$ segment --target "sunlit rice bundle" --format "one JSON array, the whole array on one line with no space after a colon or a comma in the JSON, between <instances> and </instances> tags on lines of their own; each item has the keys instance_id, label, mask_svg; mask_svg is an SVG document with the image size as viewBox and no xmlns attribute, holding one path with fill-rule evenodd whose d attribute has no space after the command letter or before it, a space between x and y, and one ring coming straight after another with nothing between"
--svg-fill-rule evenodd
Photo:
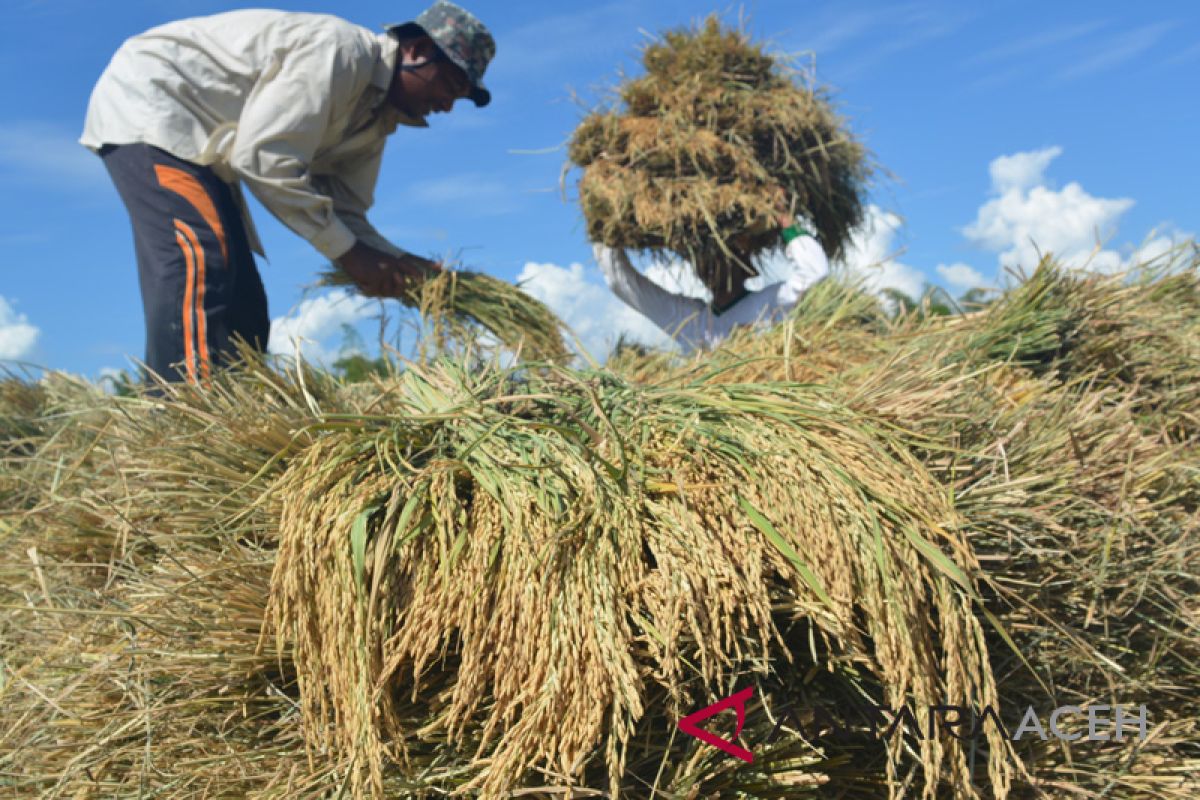
<instances>
[{"instance_id":1,"label":"sunlit rice bundle","mask_svg":"<svg viewBox=\"0 0 1200 800\"><path fill-rule=\"evenodd\" d=\"M853 287L824 283L774 330L735 337L706 360L622 356L624 374L500 368L450 360L352 388L299 364L277 373L257 361L204 387L167 386L164 398L112 397L66 376L0 387L0 418L7 420L0 487L12 501L0 515L0 784L19 797L326 797L337 794L424 798L449 794L548 797L602 790L632 797L899 797L1091 794L1125 799L1189 800L1200 792L1200 627L1200 441L1196 440L1195 267L1185 252L1171 270L1114 280L1047 269L985 310L953 319L889 318ZM871 702L917 710L945 702L998 708L1011 734L1026 705L1045 717L1058 706L1148 705L1146 739L1068 743L1027 733L1021 742L921 740L909 726L898 737L840 741L799 735L786 713L829 699L845 709ZM678 731L680 717L748 685L756 686L741 739L755 754L749 765ZM731 739L730 711L703 725Z\"/></svg>"},{"instance_id":2,"label":"sunlit rice bundle","mask_svg":"<svg viewBox=\"0 0 1200 800\"><path fill-rule=\"evenodd\" d=\"M692 744L674 756L661 745L688 704L700 705L732 685L794 662L828 672L842 658L874 676L881 702L932 705L949 696L982 706L996 701L981 628L971 611L973 559L940 492L886 435L818 393L795 386L692 386L671 390L638 390L604 373L559 372L513 380L512 374L470 375L451 364L406 371L384 414L344 420L344 430L323 437L290 467L277 488L283 516L269 614L280 641L292 641L311 749L341 753L357 766L350 779L356 793L379 792L392 765L405 765L412 743L434 739L464 760L462 789L497 798L513 787L549 781L629 792L659 771L664 787L679 786ZM966 753L955 739L911 739L924 785L972 797ZM1013 777L1005 744L989 731L983 764L999 796ZM899 737L886 764L875 764L874 791L901 796ZM812 637L788 644L780 632L780 612L812 625ZM417 720L399 706L422 698L427 713ZM643 774L650 740L664 759ZM748 765L741 782L772 781ZM728 764L707 778L731 781Z\"/></svg>"},{"instance_id":3,"label":"sunlit rice bundle","mask_svg":"<svg viewBox=\"0 0 1200 800\"><path fill-rule=\"evenodd\" d=\"M1017 795L1072 788L1124 797L1189 798L1199 791L1200 753L1192 743L1200 729L1200 635L1195 598L1200 591L1200 443L1195 439L1200 412L1197 253L1190 242L1122 276L1089 275L1064 269L1048 256L1027 280L983 310L949 318L907 317L882 326L850 312L856 305L833 286L804 299L790 319L769 331L733 337L707 359L665 376L663 369L648 371L642 379L660 384L707 373L709 381L797 378L819 380L851 407L890 427L951 493L985 571L988 604L1017 649L988 629L1001 700L1008 709L1148 705L1152 722L1146 740L1127 735L1123 743L1068 748L1056 740L1023 742L1019 752L1034 778ZM635 358L620 363L628 374L640 374Z\"/></svg>"},{"instance_id":4,"label":"sunlit rice bundle","mask_svg":"<svg viewBox=\"0 0 1200 800\"><path fill-rule=\"evenodd\" d=\"M519 353L526 360L562 361L570 356L564 341L565 326L545 304L513 285L484 273L447 269L431 279L423 282L415 292L394 298L404 304L419 311L435 352L455 343L479 343L481 333L491 337L506 349ZM348 274L335 267L322 273L322 284L334 286L354 286Z\"/></svg>"},{"instance_id":5,"label":"sunlit rice bundle","mask_svg":"<svg viewBox=\"0 0 1200 800\"><path fill-rule=\"evenodd\" d=\"M756 261L780 248L778 217L782 211L809 215L828 254L839 256L862 217L863 187L871 173L866 152L831 106L826 91L805 84L783 56L769 54L743 31L726 29L714 16L698 28L668 32L643 50L644 75L626 80L619 88L620 107L591 112L573 133L569 151L570 163L582 168L578 193L590 238L610 246L674 254L692 263L700 279L712 289L731 268L755 269ZM751 263L731 267L729 253Z\"/></svg>"}]
</instances>

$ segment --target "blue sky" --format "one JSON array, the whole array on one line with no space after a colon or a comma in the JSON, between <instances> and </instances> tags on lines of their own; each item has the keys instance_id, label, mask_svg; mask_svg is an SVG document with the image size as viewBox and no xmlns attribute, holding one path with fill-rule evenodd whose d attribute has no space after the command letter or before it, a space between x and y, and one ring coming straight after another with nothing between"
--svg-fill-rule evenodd
<instances>
[{"instance_id":1,"label":"blue sky","mask_svg":"<svg viewBox=\"0 0 1200 800\"><path fill-rule=\"evenodd\" d=\"M1195 144L1200 115L1200 5L1193 2L843 2L752 1L740 6L669 0L588 4L463 0L497 36L498 53L487 78L495 100L486 110L463 105L425 130L401 128L389 143L372 220L401 247L426 255L458 255L464 266L528 284L576 326L590 350L602 350L621 328L653 341L653 328L609 296L591 256L569 176L565 199L558 186L566 139L585 111L624 70L637 71L637 49L650 33L689 23L715 11L733 20L742 10L753 33L783 51L802 54L887 173L871 192L872 218L848 267L910 291L928 281L953 291L1001 282L1003 265L1028 265L1036 246L1084 263L1100 235L1103 249L1090 266L1111 270L1200 229L1200 157ZM76 144L90 91L111 55L125 38L164 21L243 7L214 0L4 0L0 52L0 356L95 376L142 354L144 332L128 218L98 159ZM307 337L314 356L336 352L342 322L356 322L369 341L377 305L327 292L302 292L323 265L320 254L255 206L270 261L260 264L269 296L276 349L286 349L291 334ZM305 0L286 4L290 10L331 12L368 27L414 18L425 4L368 0L321 3ZM670 283L670 271L656 265L650 274Z\"/></svg>"}]
</instances>

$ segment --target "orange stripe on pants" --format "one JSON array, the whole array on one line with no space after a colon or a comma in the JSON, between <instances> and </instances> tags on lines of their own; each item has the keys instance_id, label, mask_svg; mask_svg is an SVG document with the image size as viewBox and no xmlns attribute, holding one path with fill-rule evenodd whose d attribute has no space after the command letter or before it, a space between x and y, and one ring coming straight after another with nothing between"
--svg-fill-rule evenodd
<instances>
[{"instance_id":1,"label":"orange stripe on pants","mask_svg":"<svg viewBox=\"0 0 1200 800\"><path fill-rule=\"evenodd\" d=\"M225 234L215 205L203 186L194 176L177 168L156 163L155 171L159 184L165 188L181 195L193 205L216 235L224 262L228 266L228 257Z\"/></svg>"},{"instance_id":2,"label":"orange stripe on pants","mask_svg":"<svg viewBox=\"0 0 1200 800\"><path fill-rule=\"evenodd\" d=\"M195 300L194 311L196 323L196 341L199 358L200 373L203 380L207 381L210 377L211 371L209 354L207 342L207 317L204 304L206 281L205 273L206 269L205 253L198 240L194 231L184 222L177 220L177 223L190 244L195 256L196 271L195 280Z\"/></svg>"},{"instance_id":3,"label":"orange stripe on pants","mask_svg":"<svg viewBox=\"0 0 1200 800\"><path fill-rule=\"evenodd\" d=\"M175 219L176 237L177 241L184 255L186 268L185 289L182 311L182 315L185 363L190 383L196 383L196 375L195 354L193 344L193 318L194 310L193 301L195 281L195 260L194 253L189 242L181 229L185 224Z\"/></svg>"}]
</instances>

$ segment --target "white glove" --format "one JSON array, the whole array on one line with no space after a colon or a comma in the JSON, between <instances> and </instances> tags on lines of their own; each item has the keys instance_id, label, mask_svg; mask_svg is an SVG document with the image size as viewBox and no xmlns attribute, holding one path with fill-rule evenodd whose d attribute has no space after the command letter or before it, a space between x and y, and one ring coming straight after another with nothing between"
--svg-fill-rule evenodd
<instances>
[{"instance_id":1,"label":"white glove","mask_svg":"<svg viewBox=\"0 0 1200 800\"><path fill-rule=\"evenodd\" d=\"M794 268L793 274L782 288L781 299L791 302L796 302L804 292L829 275L830 271L828 260L821 246L813 236L801 235L787 244L785 251Z\"/></svg>"},{"instance_id":2,"label":"white glove","mask_svg":"<svg viewBox=\"0 0 1200 800\"><path fill-rule=\"evenodd\" d=\"M803 213L798 213L794 219L793 224L798 230L802 231L815 238L817 231L815 224L809 216Z\"/></svg>"},{"instance_id":3,"label":"white glove","mask_svg":"<svg viewBox=\"0 0 1200 800\"><path fill-rule=\"evenodd\" d=\"M593 243L593 255L605 276L610 286L623 274L636 273L623 248L612 248L600 243Z\"/></svg>"}]
</instances>

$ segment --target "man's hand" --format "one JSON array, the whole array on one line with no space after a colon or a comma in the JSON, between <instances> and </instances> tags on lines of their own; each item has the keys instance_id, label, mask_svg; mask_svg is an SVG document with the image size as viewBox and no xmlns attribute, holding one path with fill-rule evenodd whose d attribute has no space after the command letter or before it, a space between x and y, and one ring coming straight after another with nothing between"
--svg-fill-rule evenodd
<instances>
[{"instance_id":1,"label":"man's hand","mask_svg":"<svg viewBox=\"0 0 1200 800\"><path fill-rule=\"evenodd\" d=\"M399 257L377 250L358 242L346 253L336 260L337 265L350 276L365 296L398 298L405 297L425 280L442 271L442 267L436 262L410 254Z\"/></svg>"}]
</instances>

